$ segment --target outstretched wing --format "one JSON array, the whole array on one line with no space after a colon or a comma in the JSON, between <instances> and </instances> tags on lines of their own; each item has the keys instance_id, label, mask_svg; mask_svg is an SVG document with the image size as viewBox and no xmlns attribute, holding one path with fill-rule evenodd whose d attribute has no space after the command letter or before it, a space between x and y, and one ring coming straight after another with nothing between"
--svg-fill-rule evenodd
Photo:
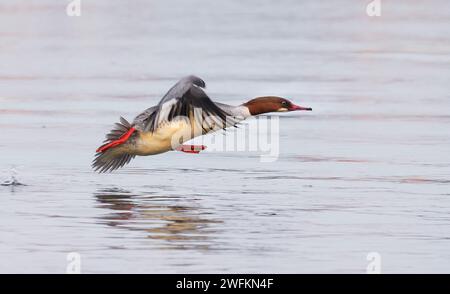
<instances>
[{"instance_id":1,"label":"outstretched wing","mask_svg":"<svg viewBox=\"0 0 450 294\"><path fill-rule=\"evenodd\" d=\"M144 127L144 131L149 131L153 132L165 122L169 122L180 116L187 117L190 121L200 125L205 133L213 129L225 128L236 123L230 114L216 105L207 95L203 90L205 86L205 82L197 76L189 76L182 79L171 88L158 104L155 110L150 114L146 120Z\"/></svg>"}]
</instances>

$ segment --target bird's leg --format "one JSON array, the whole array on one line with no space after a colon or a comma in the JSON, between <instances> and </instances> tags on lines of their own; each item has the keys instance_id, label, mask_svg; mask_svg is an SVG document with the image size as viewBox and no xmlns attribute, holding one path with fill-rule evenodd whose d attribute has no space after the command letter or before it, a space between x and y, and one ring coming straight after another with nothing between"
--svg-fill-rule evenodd
<instances>
[{"instance_id":1,"label":"bird's leg","mask_svg":"<svg viewBox=\"0 0 450 294\"><path fill-rule=\"evenodd\" d=\"M176 148L177 151L181 151L187 153L194 153L196 154L200 152L201 151L206 149L206 146L202 145L182 145Z\"/></svg>"}]
</instances>

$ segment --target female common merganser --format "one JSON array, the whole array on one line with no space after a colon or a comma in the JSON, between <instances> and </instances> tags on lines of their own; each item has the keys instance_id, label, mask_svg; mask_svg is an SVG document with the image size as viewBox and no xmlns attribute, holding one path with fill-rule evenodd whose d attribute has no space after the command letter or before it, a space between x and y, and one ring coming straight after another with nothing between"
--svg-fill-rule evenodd
<instances>
[{"instance_id":1,"label":"female common merganser","mask_svg":"<svg viewBox=\"0 0 450 294\"><path fill-rule=\"evenodd\" d=\"M177 82L167 93L156 106L149 108L137 116L131 124L122 117L113 130L106 135L105 144L98 148L92 167L99 172L109 172L119 168L130 162L136 155L142 156L159 154L172 150L176 150L191 153L198 153L207 147L200 145L183 145L183 143L195 137L199 136L235 125L248 117L271 112L282 112L302 110L312 111L312 109L296 105L284 98L272 96L258 97L238 106L233 106L212 101L203 90L205 82L197 76L188 76Z\"/></svg>"}]
</instances>

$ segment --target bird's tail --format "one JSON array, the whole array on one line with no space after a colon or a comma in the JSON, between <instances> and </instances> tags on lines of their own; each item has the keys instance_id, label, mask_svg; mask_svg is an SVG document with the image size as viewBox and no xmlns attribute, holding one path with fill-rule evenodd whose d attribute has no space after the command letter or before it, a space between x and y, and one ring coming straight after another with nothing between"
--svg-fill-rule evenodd
<instances>
[{"instance_id":1,"label":"bird's tail","mask_svg":"<svg viewBox=\"0 0 450 294\"><path fill-rule=\"evenodd\" d=\"M131 142L134 138L134 134L135 130L128 121L121 117L120 122L115 124L115 128L107 134L103 145L96 150L96 154L91 167L96 171L101 173L113 171L129 163L135 156L129 153L130 149L129 147L132 142Z\"/></svg>"}]
</instances>

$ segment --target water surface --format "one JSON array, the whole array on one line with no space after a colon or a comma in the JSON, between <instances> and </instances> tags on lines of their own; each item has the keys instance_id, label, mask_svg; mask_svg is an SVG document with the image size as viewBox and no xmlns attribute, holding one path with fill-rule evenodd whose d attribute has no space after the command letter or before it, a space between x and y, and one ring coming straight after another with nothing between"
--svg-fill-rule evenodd
<instances>
[{"instance_id":1,"label":"water surface","mask_svg":"<svg viewBox=\"0 0 450 294\"><path fill-rule=\"evenodd\" d=\"M0 250L0 273L65 273L69 251L81 253L83 273L343 273L365 273L368 252L378 252L382 258L382 273L450 272L450 131L450 5L448 1L383 1L382 17L367 17L365 1L228 1L224 2L190 1L82 1L82 17L67 17L64 1L43 0L0 3L0 183ZM236 105L259 95L277 94L314 109L313 113L296 113L280 115L280 154L277 162L261 163L258 152L206 152L196 155L173 152L134 160L129 166L111 174L94 174L90 168L94 150L120 115L130 119L147 107L154 105L175 81L186 74L197 74L206 81L208 94L215 100ZM22 185L10 185L13 176Z\"/></svg>"}]
</instances>

